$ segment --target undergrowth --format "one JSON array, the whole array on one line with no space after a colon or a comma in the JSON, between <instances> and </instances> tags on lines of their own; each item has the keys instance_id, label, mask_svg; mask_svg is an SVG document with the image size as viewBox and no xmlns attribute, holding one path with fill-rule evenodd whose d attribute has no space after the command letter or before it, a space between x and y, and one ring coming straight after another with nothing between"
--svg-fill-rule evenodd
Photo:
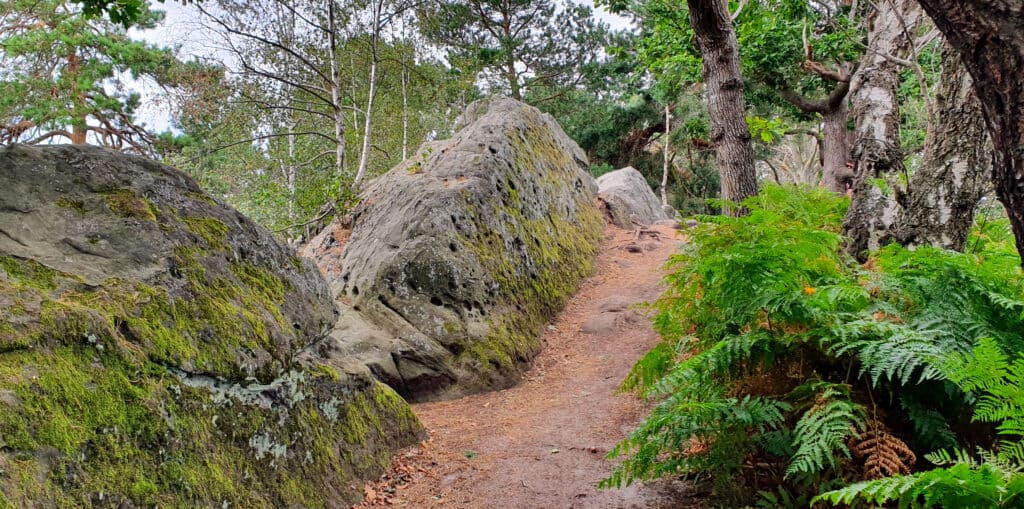
<instances>
[{"instance_id":1,"label":"undergrowth","mask_svg":"<svg viewBox=\"0 0 1024 509\"><path fill-rule=\"evenodd\" d=\"M874 253L864 265L844 255L841 223L848 201L823 190L775 187L743 202L750 214L742 217L700 217L702 223L688 231L690 243L669 262L668 290L654 303L654 324L664 341L636 364L622 386L656 402L648 418L609 454L623 461L601 485L612 488L666 475L687 475L711 480L714 496L733 505L758 502L747 495L763 487L761 503L800 501L801 506L822 487L834 487L869 479L908 479L929 466L955 462L954 468L977 476L1018 465L1007 461L1004 451L1022 449L996 440L992 429L965 419L974 409L977 420L1003 423L1000 432L1020 432L1024 424L1007 411L1006 403L1024 401L1016 392L1008 395L996 387L1020 387L1014 376L1024 376L1024 360L1007 364L997 381L969 376L983 360L986 366L1024 348L1024 279L1006 222L988 221L973 231L966 254L922 246L913 251L893 244ZM856 500L854 486L817 499L818 503ZM956 461L964 448L991 451L968 462ZM914 493L910 486L892 493Z\"/></svg>"}]
</instances>

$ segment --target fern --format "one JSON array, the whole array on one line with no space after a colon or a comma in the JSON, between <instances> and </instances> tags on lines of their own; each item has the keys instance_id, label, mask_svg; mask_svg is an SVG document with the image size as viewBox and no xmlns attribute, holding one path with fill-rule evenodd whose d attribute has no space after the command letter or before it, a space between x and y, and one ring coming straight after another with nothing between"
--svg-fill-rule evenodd
<instances>
[{"instance_id":1,"label":"fern","mask_svg":"<svg viewBox=\"0 0 1024 509\"><path fill-rule=\"evenodd\" d=\"M844 441L864 426L865 414L863 407L850 400L849 387L826 382L814 381L798 388L795 392L810 389L817 391L813 406L805 412L795 426L793 440L795 452L785 474L786 478L793 477L808 478L818 474L823 470L837 466L836 453L849 459L850 453Z\"/></svg>"},{"instance_id":2,"label":"fern","mask_svg":"<svg viewBox=\"0 0 1024 509\"><path fill-rule=\"evenodd\" d=\"M945 416L936 410L926 407L914 398L906 395L900 402L901 407L912 424L916 433L916 442L927 447L926 451L942 450L957 446L957 438Z\"/></svg>"},{"instance_id":3,"label":"fern","mask_svg":"<svg viewBox=\"0 0 1024 509\"><path fill-rule=\"evenodd\" d=\"M895 502L900 507L940 507L952 509L999 508L1024 508L1024 476L1001 470L989 464L973 467L968 464L957 464L948 468L932 470L909 476L897 476L857 483L840 489L823 493L812 500L812 505L821 502L854 506L860 501L878 506Z\"/></svg>"},{"instance_id":4,"label":"fern","mask_svg":"<svg viewBox=\"0 0 1024 509\"><path fill-rule=\"evenodd\" d=\"M599 483L599 487L620 487L641 479L649 479L671 474L676 475L711 470L724 479L729 477L739 469L743 455L735 453L749 449L748 433L752 431L765 431L775 429L782 423L784 414L788 407L786 403L758 397L728 398L718 394L697 402L678 392L657 405L651 413L627 439L611 450L609 458L631 455L614 469L612 475Z\"/></svg>"},{"instance_id":5,"label":"fern","mask_svg":"<svg viewBox=\"0 0 1024 509\"><path fill-rule=\"evenodd\" d=\"M935 452L926 456L935 465L943 467L909 476L898 476L854 484L840 489L823 493L812 502L825 501L835 504L852 504L858 500L876 504L896 502L902 507L917 505L957 508L992 507L1024 507L1024 444L1019 440L1024 434L1024 392L1020 389L1024 380L1024 356L1011 362L993 339L983 338L971 354L952 354L945 364L948 377L966 391L977 391L983 393L975 407L974 420L999 423L999 433L1017 439L1002 441L996 451L979 451L980 460L961 450Z\"/></svg>"},{"instance_id":6,"label":"fern","mask_svg":"<svg viewBox=\"0 0 1024 509\"><path fill-rule=\"evenodd\" d=\"M1024 391L1021 386L1024 382L1024 357L1019 357L1011 362L996 343L991 338L983 338L971 355L952 355L946 366L950 379L966 391L975 391L984 393L977 401L974 411L974 420L978 421L999 423L997 428L1000 434L1020 437L1024 436ZM1004 442L1004 449L1016 451L1020 448Z\"/></svg>"},{"instance_id":7,"label":"fern","mask_svg":"<svg viewBox=\"0 0 1024 509\"><path fill-rule=\"evenodd\" d=\"M874 386L878 386L882 380L903 384L920 383L927 380L938 380L944 377L936 362L950 352L964 349L961 345L944 337L944 333L937 330L918 330L904 324L878 320L871 318L834 324L829 332L835 337L826 339L828 353L838 356L854 354L860 363L860 374L867 376Z\"/></svg>"},{"instance_id":8,"label":"fern","mask_svg":"<svg viewBox=\"0 0 1024 509\"><path fill-rule=\"evenodd\" d=\"M647 353L633 366L620 387L621 391L636 391L643 392L647 390L671 368L676 357L676 349L671 342L663 341Z\"/></svg>"},{"instance_id":9,"label":"fern","mask_svg":"<svg viewBox=\"0 0 1024 509\"><path fill-rule=\"evenodd\" d=\"M1024 432L1024 416L1012 402L1023 396L1010 381L1024 375L1024 363L1008 363L999 372L975 373L966 368L968 357L983 365L1001 361L995 353L1024 351L1024 277L1006 225L997 221L973 231L969 253L956 253L925 247L913 251L892 245L871 254L869 262L861 266L844 253L841 223L848 202L825 191L766 186L760 195L741 203L750 214L739 217L700 217L701 224L689 230L690 242L668 263L667 289L654 304L653 324L664 341L637 364L623 383L623 389L636 391L655 403L648 417L611 454L624 460L603 486L616 486L663 475L708 472L721 483L733 479L751 452L785 466L788 487L828 483L863 459L866 476L910 471L917 454L959 445L948 422L977 403L976 418L999 421L999 431L1009 437ZM979 454L980 461L969 471L1013 472L1014 461L1024 457L1024 448L1017 439L1001 442L996 451ZM918 480L909 478L864 485L870 497L914 497ZM980 338L989 338L994 351L976 350ZM859 402L871 401L869 422ZM903 442L909 424L916 432ZM950 463L949 468L965 468L963 463Z\"/></svg>"}]
</instances>

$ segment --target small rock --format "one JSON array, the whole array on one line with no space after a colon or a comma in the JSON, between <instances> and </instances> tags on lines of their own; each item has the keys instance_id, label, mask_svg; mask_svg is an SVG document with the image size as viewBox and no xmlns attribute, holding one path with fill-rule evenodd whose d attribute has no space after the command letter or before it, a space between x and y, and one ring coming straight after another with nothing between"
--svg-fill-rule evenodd
<instances>
[{"instance_id":1,"label":"small rock","mask_svg":"<svg viewBox=\"0 0 1024 509\"><path fill-rule=\"evenodd\" d=\"M0 402L8 407L16 409L20 409L22 405L21 399L12 391L4 390L0 392Z\"/></svg>"}]
</instances>

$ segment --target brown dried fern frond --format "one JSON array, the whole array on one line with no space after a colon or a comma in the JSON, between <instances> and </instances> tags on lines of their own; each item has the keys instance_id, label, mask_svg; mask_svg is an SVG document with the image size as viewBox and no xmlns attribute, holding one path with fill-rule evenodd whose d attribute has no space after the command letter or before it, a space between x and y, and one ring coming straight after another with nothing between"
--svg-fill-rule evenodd
<instances>
[{"instance_id":1,"label":"brown dried fern frond","mask_svg":"<svg viewBox=\"0 0 1024 509\"><path fill-rule=\"evenodd\" d=\"M912 468L916 462L916 456L904 442L893 435L876 421L869 423L868 430L850 439L848 445L851 452L856 458L864 460L863 479L878 479L899 474L910 474Z\"/></svg>"}]
</instances>

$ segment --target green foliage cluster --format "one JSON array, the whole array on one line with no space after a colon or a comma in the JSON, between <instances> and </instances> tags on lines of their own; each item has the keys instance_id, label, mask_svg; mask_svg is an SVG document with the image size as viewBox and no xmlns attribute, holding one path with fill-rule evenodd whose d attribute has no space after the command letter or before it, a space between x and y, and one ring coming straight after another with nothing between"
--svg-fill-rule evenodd
<instances>
[{"instance_id":1,"label":"green foliage cluster","mask_svg":"<svg viewBox=\"0 0 1024 509\"><path fill-rule=\"evenodd\" d=\"M0 141L7 143L73 142L75 136L88 137L90 142L147 154L153 140L135 116L142 100L137 82L148 80L166 87L176 87L182 80L178 62L172 49L133 39L127 29L153 29L163 18L163 12L150 10L147 2L125 0L109 3L109 16L123 27L92 16L100 7L93 3L84 8L65 0L32 1L14 0L0 3L0 61Z\"/></svg>"},{"instance_id":2,"label":"green foliage cluster","mask_svg":"<svg viewBox=\"0 0 1024 509\"><path fill-rule=\"evenodd\" d=\"M625 459L604 484L612 487L664 475L710 473L719 495L726 495L753 456L776 466L775 482L803 492L813 485L858 477L849 444L873 431L891 432L920 455L979 440L977 428L967 434L961 418L970 409L976 390L990 391L993 383L958 377L970 363L951 368L950 359L959 359L987 337L996 352L1018 352L1024 340L1024 278L1003 222L991 222L973 232L967 254L922 247L913 251L892 245L877 252L862 266L842 252L841 222L848 202L823 190L766 186L761 194L742 203L750 213L742 217L702 217L703 223L689 230L690 243L671 260L668 288L655 304L654 324L664 341L636 365L623 386L657 401L649 417L610 454ZM979 418L1004 420L1010 416L996 395Z\"/></svg>"},{"instance_id":3,"label":"green foliage cluster","mask_svg":"<svg viewBox=\"0 0 1024 509\"><path fill-rule=\"evenodd\" d=\"M963 449L941 450L927 456L930 462L941 467L912 475L892 477L862 482L824 493L813 500L855 506L865 503L876 504L897 503L899 507L936 506L952 508L996 507L1001 508L1024 507L1024 420L1024 357L1017 356L1012 362L998 342L990 338L982 338L972 353L950 355L942 367L943 372L964 391L978 397L974 410L974 421L998 424L998 434L1013 438L1000 440L993 450L978 449L976 456Z\"/></svg>"}]
</instances>

